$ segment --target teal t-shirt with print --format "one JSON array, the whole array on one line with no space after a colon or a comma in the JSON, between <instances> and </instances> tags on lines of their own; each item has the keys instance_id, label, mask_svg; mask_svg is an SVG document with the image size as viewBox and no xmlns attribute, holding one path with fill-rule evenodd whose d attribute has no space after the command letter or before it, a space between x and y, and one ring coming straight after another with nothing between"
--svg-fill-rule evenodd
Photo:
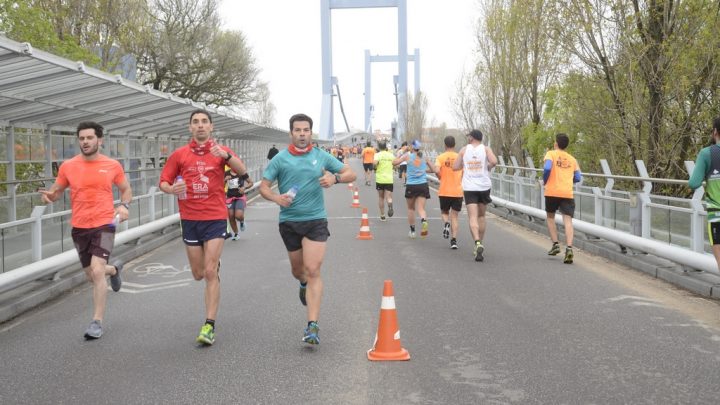
<instances>
[{"instance_id":1,"label":"teal t-shirt with print","mask_svg":"<svg viewBox=\"0 0 720 405\"><path fill-rule=\"evenodd\" d=\"M310 152L297 156L293 155L286 149L278 153L271 161L263 173L263 178L271 182L277 181L279 194L285 194L294 184L299 188L291 205L286 208L281 206L279 218L280 222L292 221L293 222L314 220L327 218L324 202L324 193L319 181L325 170L335 174L344 168L343 163L328 153L318 148L313 148Z\"/></svg>"}]
</instances>

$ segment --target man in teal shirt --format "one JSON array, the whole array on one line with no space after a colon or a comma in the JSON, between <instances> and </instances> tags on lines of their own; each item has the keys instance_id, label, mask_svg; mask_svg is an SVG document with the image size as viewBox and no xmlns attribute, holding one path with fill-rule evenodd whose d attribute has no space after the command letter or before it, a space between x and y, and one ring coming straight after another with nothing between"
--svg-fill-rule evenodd
<instances>
[{"instance_id":1,"label":"man in teal shirt","mask_svg":"<svg viewBox=\"0 0 720 405\"><path fill-rule=\"evenodd\" d=\"M280 152L273 158L264 172L259 190L263 198L276 203L280 206L279 231L288 252L292 274L300 283L300 302L307 307L307 326L304 331L303 341L310 344L319 344L319 328L318 323L323 286L320 274L320 268L323 261L329 232L322 188L328 188L335 184L355 181L356 175L347 164L343 164L330 154L312 146L312 119L304 114L295 114L290 119L290 143L287 149ZM274 181L278 182L278 194L272 191L271 187Z\"/></svg>"},{"instance_id":2,"label":"man in teal shirt","mask_svg":"<svg viewBox=\"0 0 720 405\"><path fill-rule=\"evenodd\" d=\"M386 222L385 211L385 202L387 199L388 215L391 218L394 214L392 197L393 187L393 161L395 157L392 153L387 150L387 142L383 140L377 142L380 152L374 155L374 163L376 182L376 188L379 198L380 220Z\"/></svg>"},{"instance_id":3,"label":"man in teal shirt","mask_svg":"<svg viewBox=\"0 0 720 405\"><path fill-rule=\"evenodd\" d=\"M717 144L720 139L720 117L714 119L712 137L713 144L702 149L697 155L695 166L688 183L690 188L694 190L702 186L703 179L706 181L705 192L705 198L707 214L709 241L712 246L712 250L719 267L720 267L720 145Z\"/></svg>"}]
</instances>

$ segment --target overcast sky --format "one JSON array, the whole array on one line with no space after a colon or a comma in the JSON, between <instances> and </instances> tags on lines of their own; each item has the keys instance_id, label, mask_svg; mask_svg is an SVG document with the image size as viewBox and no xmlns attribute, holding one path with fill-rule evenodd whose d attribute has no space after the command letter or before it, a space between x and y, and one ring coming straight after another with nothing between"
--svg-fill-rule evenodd
<instances>
[{"instance_id":1,"label":"overcast sky","mask_svg":"<svg viewBox=\"0 0 720 405\"><path fill-rule=\"evenodd\" d=\"M276 126L286 128L289 116L302 111L319 123L322 92L320 9L320 0L281 0L247 1L225 0L221 7L225 28L241 30L246 36L259 66L262 70L261 79L269 83L272 101L276 107ZM420 89L428 95L429 104L427 125L445 122L450 127L456 127L450 101L456 82L465 67L470 69L474 58L474 25L479 13L476 0L448 0L444 1L408 0L408 54L412 55L416 47L420 50ZM344 107L350 127L360 129L364 127L364 53L367 48L372 55L397 55L397 8L375 8L371 9L338 9L331 12L332 29L333 75L338 77ZM395 116L395 99L393 93L393 76L397 74L397 63L372 63L372 103L375 107L373 128L388 131ZM414 89L414 62L408 62L408 92ZM335 107L335 131L344 131L344 124L336 102Z\"/></svg>"}]
</instances>

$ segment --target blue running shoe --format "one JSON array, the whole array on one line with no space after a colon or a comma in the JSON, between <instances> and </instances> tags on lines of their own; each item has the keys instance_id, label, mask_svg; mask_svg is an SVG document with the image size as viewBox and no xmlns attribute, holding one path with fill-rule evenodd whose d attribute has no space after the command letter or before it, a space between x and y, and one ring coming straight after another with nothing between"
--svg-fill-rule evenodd
<instances>
[{"instance_id":1,"label":"blue running shoe","mask_svg":"<svg viewBox=\"0 0 720 405\"><path fill-rule=\"evenodd\" d=\"M310 322L306 329L304 331L304 336L302 341L306 343L316 345L320 343L319 335L319 325L315 322Z\"/></svg>"}]
</instances>

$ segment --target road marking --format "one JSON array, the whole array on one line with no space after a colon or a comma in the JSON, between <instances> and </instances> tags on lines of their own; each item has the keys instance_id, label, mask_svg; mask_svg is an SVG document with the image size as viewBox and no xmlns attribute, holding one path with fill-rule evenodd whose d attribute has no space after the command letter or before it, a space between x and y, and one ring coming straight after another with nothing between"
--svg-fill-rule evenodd
<instances>
[{"instance_id":1,"label":"road marking","mask_svg":"<svg viewBox=\"0 0 720 405\"><path fill-rule=\"evenodd\" d=\"M177 280L166 282L157 283L151 284L141 284L129 282L123 282L123 287L127 286L144 289L147 288L153 288L163 286L176 284L190 282L194 279L183 279L181 280Z\"/></svg>"},{"instance_id":2,"label":"road marking","mask_svg":"<svg viewBox=\"0 0 720 405\"><path fill-rule=\"evenodd\" d=\"M148 286L144 286L140 285L143 289L139 290L135 290L123 288L118 292L124 293L137 294L169 289L173 288L182 287L190 285L190 283L185 283L168 285L156 287ZM128 283L123 283L126 284Z\"/></svg>"}]
</instances>

